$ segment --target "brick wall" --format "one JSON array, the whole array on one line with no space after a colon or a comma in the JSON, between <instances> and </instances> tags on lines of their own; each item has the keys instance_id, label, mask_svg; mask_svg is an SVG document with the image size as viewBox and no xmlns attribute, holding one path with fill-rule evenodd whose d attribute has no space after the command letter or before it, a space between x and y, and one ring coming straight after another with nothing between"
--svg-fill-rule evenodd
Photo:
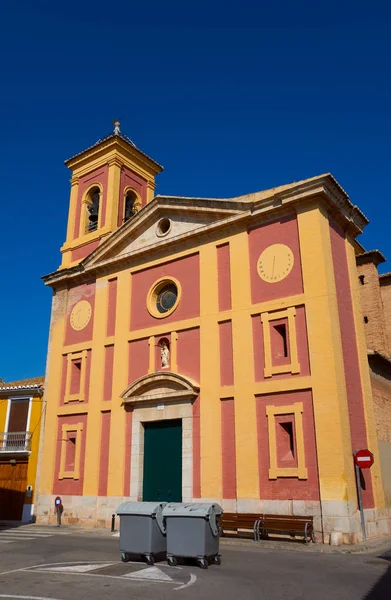
<instances>
[{"instance_id":1,"label":"brick wall","mask_svg":"<svg viewBox=\"0 0 391 600\"><path fill-rule=\"evenodd\" d=\"M372 387L377 432L379 443L379 458L381 467L386 506L391 506L391 471L390 467L391 457L391 370L386 362L380 356L369 356L370 372Z\"/></svg>"},{"instance_id":2,"label":"brick wall","mask_svg":"<svg viewBox=\"0 0 391 600\"><path fill-rule=\"evenodd\" d=\"M362 310L365 326L365 330L368 348L382 353L387 355L388 345L386 339L384 320L384 311L377 267L374 262L364 262L366 263L356 265L360 282L360 290Z\"/></svg>"},{"instance_id":3,"label":"brick wall","mask_svg":"<svg viewBox=\"0 0 391 600\"><path fill-rule=\"evenodd\" d=\"M380 282L380 290L384 313L384 324L388 356L391 357L391 273L386 275L380 276L379 280Z\"/></svg>"}]
</instances>

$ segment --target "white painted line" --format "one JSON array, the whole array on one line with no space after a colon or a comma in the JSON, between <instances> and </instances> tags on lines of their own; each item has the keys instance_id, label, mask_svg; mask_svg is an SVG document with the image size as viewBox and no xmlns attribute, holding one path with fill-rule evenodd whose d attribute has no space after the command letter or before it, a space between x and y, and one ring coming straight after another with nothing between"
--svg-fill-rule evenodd
<instances>
[{"instance_id":1,"label":"white painted line","mask_svg":"<svg viewBox=\"0 0 391 600\"><path fill-rule=\"evenodd\" d=\"M0 572L0 576L14 573L18 572L27 571L34 569L40 569L57 565L69 565L71 561L67 561L65 562L51 563L47 563L35 565L28 567L22 567L17 569L13 569L8 571L2 572ZM73 561L72 564L85 564L85 561ZM95 561L97 564L101 563L105 563L108 561ZM116 564L118 563L114 563L112 564Z\"/></svg>"},{"instance_id":2,"label":"white painted line","mask_svg":"<svg viewBox=\"0 0 391 600\"><path fill-rule=\"evenodd\" d=\"M56 572L60 573L64 572L73 573L83 573L91 571L110 566L117 563L96 564L88 564L78 565L64 566L46 567L40 571Z\"/></svg>"},{"instance_id":3,"label":"white painted line","mask_svg":"<svg viewBox=\"0 0 391 600\"><path fill-rule=\"evenodd\" d=\"M190 574L190 578L189 582L178 587L173 589L173 591L177 591L185 588L190 586L195 583L197 579L196 575L192 574Z\"/></svg>"},{"instance_id":4,"label":"white painted line","mask_svg":"<svg viewBox=\"0 0 391 600\"><path fill-rule=\"evenodd\" d=\"M13 542L18 542L20 539L21 543L23 540L36 540L37 538L28 537L24 536L23 537L12 535L14 536L8 535L7 537L8 539L12 539Z\"/></svg>"},{"instance_id":5,"label":"white painted line","mask_svg":"<svg viewBox=\"0 0 391 600\"><path fill-rule=\"evenodd\" d=\"M53 598L40 597L32 596L17 595L5 594L0 594L0 598L12 599L29 600L56 600Z\"/></svg>"},{"instance_id":6,"label":"white painted line","mask_svg":"<svg viewBox=\"0 0 391 600\"><path fill-rule=\"evenodd\" d=\"M54 535L51 533L36 533L32 531L21 531L17 532L9 531L0 531L0 537L4 535L8 537L11 535L13 537L25 537L26 535L31 536L38 538L43 537L51 537Z\"/></svg>"},{"instance_id":7,"label":"white painted line","mask_svg":"<svg viewBox=\"0 0 391 600\"><path fill-rule=\"evenodd\" d=\"M1 540L0 538L0 544L7 544L12 543L16 540Z\"/></svg>"},{"instance_id":8,"label":"white painted line","mask_svg":"<svg viewBox=\"0 0 391 600\"><path fill-rule=\"evenodd\" d=\"M89 577L98 578L96 577L115 579L123 581L127 579L123 576L116 576L103 574L93 573L78 573L74 572L70 575L81 577ZM181 583L173 580L170 582L160 580L158 581L152 579L148 581L151 583ZM36 573L48 574L46 570L35 569L31 572ZM24 572L26 573L31 571L31 569L21 569L20 572ZM56 573L52 572L52 576L57 574L59 575L62 573Z\"/></svg>"},{"instance_id":9,"label":"white painted line","mask_svg":"<svg viewBox=\"0 0 391 600\"><path fill-rule=\"evenodd\" d=\"M123 577L136 579L141 580L147 580L162 581L166 582L168 581L173 583L173 579L157 567L150 567L134 572L123 575L125 576Z\"/></svg>"},{"instance_id":10,"label":"white painted line","mask_svg":"<svg viewBox=\"0 0 391 600\"><path fill-rule=\"evenodd\" d=\"M119 537L120 536L120 532L119 532L112 534L112 537Z\"/></svg>"}]
</instances>

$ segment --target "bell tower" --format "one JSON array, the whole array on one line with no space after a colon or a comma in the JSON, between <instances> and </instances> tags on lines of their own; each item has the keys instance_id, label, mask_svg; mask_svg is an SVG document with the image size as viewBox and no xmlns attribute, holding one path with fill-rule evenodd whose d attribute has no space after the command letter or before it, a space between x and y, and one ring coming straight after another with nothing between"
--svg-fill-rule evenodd
<instances>
[{"instance_id":1,"label":"bell tower","mask_svg":"<svg viewBox=\"0 0 391 600\"><path fill-rule=\"evenodd\" d=\"M163 170L161 166L137 148L129 138L120 132L120 122L115 120L113 133L99 140L92 146L70 158L65 163L72 173L70 199L66 240L61 249L62 255L61 269L76 265L96 248L104 238L132 217L147 203L154 198L155 176Z\"/></svg>"}]
</instances>

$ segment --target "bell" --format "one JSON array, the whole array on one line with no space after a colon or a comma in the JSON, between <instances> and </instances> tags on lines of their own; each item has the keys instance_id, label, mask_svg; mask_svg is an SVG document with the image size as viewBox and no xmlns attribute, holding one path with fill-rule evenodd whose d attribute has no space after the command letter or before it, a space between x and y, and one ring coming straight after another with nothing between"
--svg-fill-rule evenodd
<instances>
[{"instance_id":1,"label":"bell","mask_svg":"<svg viewBox=\"0 0 391 600\"><path fill-rule=\"evenodd\" d=\"M89 220L93 223L97 222L98 220L98 214L94 213L93 213L89 215Z\"/></svg>"}]
</instances>

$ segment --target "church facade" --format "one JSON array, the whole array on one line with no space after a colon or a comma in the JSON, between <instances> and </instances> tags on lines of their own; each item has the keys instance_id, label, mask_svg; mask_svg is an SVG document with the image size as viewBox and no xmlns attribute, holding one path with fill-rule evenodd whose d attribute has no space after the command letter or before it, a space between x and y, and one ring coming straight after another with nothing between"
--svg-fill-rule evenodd
<instances>
[{"instance_id":1,"label":"church facade","mask_svg":"<svg viewBox=\"0 0 391 600\"><path fill-rule=\"evenodd\" d=\"M42 523L54 520L54 497L62 496L64 522L106 526L122 500L218 501L226 511L313 515L318 536L327 542L332 532L339 531L346 544L360 539L361 534L352 451L368 447L375 455L374 467L362 471L364 503L368 538L391 531L378 452L378 442L355 256L364 250L355 240L368 221L330 174L230 199L154 196L155 178L162 168L117 130L66 162L72 173L68 226L59 269L43 278L53 291L46 385L47 414L40 468L40 485L37 517Z\"/></svg>"}]
</instances>

